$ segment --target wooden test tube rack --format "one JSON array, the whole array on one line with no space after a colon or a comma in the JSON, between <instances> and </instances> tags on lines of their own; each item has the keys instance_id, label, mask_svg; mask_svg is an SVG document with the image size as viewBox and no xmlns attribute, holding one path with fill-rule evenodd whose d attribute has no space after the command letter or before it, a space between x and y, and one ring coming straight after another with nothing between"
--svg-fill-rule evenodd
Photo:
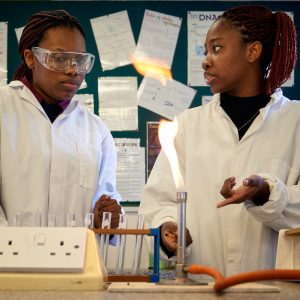
<instances>
[{"instance_id":1,"label":"wooden test tube rack","mask_svg":"<svg viewBox=\"0 0 300 300\"><path fill-rule=\"evenodd\" d=\"M295 228L291 229L285 231L285 235L288 236L300 236L300 226L299 228Z\"/></svg>"},{"instance_id":2,"label":"wooden test tube rack","mask_svg":"<svg viewBox=\"0 0 300 300\"><path fill-rule=\"evenodd\" d=\"M153 273L150 275L107 275L107 282L159 282L159 269L160 237L160 232L159 228L152 228L150 229L92 229L95 234L123 235L146 235L154 237L154 256Z\"/></svg>"}]
</instances>

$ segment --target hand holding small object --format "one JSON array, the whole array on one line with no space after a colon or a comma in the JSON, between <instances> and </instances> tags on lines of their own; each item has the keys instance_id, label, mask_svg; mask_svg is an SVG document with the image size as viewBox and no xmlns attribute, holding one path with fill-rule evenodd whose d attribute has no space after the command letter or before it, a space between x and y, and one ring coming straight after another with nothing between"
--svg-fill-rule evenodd
<instances>
[{"instance_id":1,"label":"hand holding small object","mask_svg":"<svg viewBox=\"0 0 300 300\"><path fill-rule=\"evenodd\" d=\"M104 194L98 200L95 205L94 212L94 220L95 228L101 228L102 224L103 214L103 212L108 212L112 213L111 222L111 227L112 229L116 229L119 225L119 216L121 213L121 207L118 202L117 200L113 199L109 196Z\"/></svg>"}]
</instances>

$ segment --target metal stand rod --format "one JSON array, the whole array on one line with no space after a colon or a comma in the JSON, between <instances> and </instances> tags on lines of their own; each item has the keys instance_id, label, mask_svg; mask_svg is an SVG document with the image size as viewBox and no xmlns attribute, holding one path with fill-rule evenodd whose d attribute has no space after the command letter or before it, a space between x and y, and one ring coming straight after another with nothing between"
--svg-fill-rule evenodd
<instances>
[{"instance_id":1,"label":"metal stand rod","mask_svg":"<svg viewBox=\"0 0 300 300\"><path fill-rule=\"evenodd\" d=\"M186 239L186 212L187 192L177 192L178 214L178 226L177 249L177 262L175 268L176 276L175 280L162 281L158 284L165 285L202 285L207 283L202 282L198 282L188 278L188 274L184 271L185 261Z\"/></svg>"},{"instance_id":2,"label":"metal stand rod","mask_svg":"<svg viewBox=\"0 0 300 300\"><path fill-rule=\"evenodd\" d=\"M183 267L185 263L186 238L186 211L187 193L185 192L177 192L178 214L178 231L177 252L176 274L176 279L186 279L187 277L187 273L183 272Z\"/></svg>"}]
</instances>

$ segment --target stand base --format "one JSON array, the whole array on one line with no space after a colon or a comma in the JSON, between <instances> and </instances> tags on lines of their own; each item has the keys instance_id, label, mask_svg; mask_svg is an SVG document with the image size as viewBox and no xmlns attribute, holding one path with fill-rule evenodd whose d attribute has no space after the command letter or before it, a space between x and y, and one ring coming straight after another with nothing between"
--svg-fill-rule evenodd
<instances>
[{"instance_id":1,"label":"stand base","mask_svg":"<svg viewBox=\"0 0 300 300\"><path fill-rule=\"evenodd\" d=\"M120 283L115 282L108 285L108 292L115 293L215 293L213 287L215 283L211 282L205 285L194 285L190 286L186 285L166 285L150 283L136 282L130 282L126 283L124 282ZM225 293L276 293L280 292L280 288L278 286L270 285L255 283L246 283L237 285L229 288L225 290ZM163 299L160 296L159 299ZM164 297L167 298L167 296Z\"/></svg>"},{"instance_id":2,"label":"stand base","mask_svg":"<svg viewBox=\"0 0 300 300\"><path fill-rule=\"evenodd\" d=\"M207 282L195 281L191 279L187 278L175 278L175 280L162 280L159 282L155 284L160 285L166 285L187 286L203 285L207 285L208 284Z\"/></svg>"}]
</instances>

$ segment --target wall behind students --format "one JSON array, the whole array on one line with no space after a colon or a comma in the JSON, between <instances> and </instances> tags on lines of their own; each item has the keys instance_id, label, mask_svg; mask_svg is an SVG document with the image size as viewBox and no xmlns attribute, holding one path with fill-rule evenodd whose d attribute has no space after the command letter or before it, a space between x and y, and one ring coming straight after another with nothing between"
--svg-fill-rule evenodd
<instances>
[{"instance_id":1,"label":"wall behind students","mask_svg":"<svg viewBox=\"0 0 300 300\"><path fill-rule=\"evenodd\" d=\"M132 65L123 66L110 71L103 71L101 67L96 44L90 23L90 19L118 12L123 10L127 10L136 43L137 43L143 19L144 13L146 9L183 18L172 65L172 74L174 79L187 85L187 11L222 11L234 6L241 4L259 4L267 6L274 11L280 10L294 12L294 19L298 32L300 32L300 1L0 1L0 22L8 22L8 83L12 78L13 74L20 62L18 51L18 43L15 32L15 28L23 27L31 15L39 11L44 10L64 9L79 19L86 32L87 51L96 55L96 59L94 67L91 73L86 76L87 88L79 91L79 93L93 94L95 102L95 111L98 111L98 77L115 76L136 76L138 79L138 85L142 82L143 77L137 73ZM112 132L114 137L140 138L142 147L146 147L146 121L159 121L162 117L139 106L138 113L138 131L132 131ZM293 87L287 87L283 88L285 95L291 99L300 99L300 84L297 84L300 70L296 68ZM201 96L211 94L209 87L193 87L197 92L190 107L201 105ZM300 37L298 35L298 44L300 45L299 41Z\"/></svg>"}]
</instances>

